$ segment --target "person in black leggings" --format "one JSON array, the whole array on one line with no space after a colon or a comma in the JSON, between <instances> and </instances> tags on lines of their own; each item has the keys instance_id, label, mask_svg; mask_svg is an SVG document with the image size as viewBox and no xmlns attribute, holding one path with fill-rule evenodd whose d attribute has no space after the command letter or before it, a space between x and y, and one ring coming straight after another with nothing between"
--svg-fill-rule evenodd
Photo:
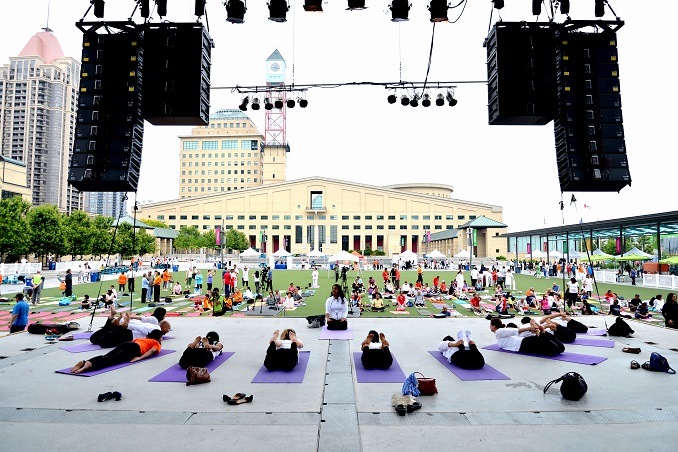
<instances>
[{"instance_id":1,"label":"person in black leggings","mask_svg":"<svg viewBox=\"0 0 678 452\"><path fill-rule=\"evenodd\" d=\"M500 348L510 351L546 356L555 356L564 352L565 348L563 344L551 334L542 330L538 324L530 324L523 327L519 328L513 324L504 325L501 319L493 318L490 322L489 330L495 334ZM533 333L534 335L524 337L520 335L524 333Z\"/></svg>"},{"instance_id":2,"label":"person in black leggings","mask_svg":"<svg viewBox=\"0 0 678 452\"><path fill-rule=\"evenodd\" d=\"M438 345L438 350L453 364L463 369L475 370L483 368L485 363L483 356L478 349L475 343L472 339L470 330L459 330L456 341L449 335L444 338Z\"/></svg>"},{"instance_id":3,"label":"person in black leggings","mask_svg":"<svg viewBox=\"0 0 678 452\"><path fill-rule=\"evenodd\" d=\"M289 371L293 369L298 364L298 350L304 347L303 342L297 338L296 333L293 329L284 329L280 335L277 329L271 337L264 362L264 366L270 371L282 370Z\"/></svg>"},{"instance_id":4,"label":"person in black leggings","mask_svg":"<svg viewBox=\"0 0 678 452\"><path fill-rule=\"evenodd\" d=\"M138 339L120 344L105 355L96 356L87 360L80 361L72 368L70 372L76 374L88 371L93 371L113 366L127 362L135 362L149 357L160 352L161 348L162 332L159 330L154 330L149 333L147 338Z\"/></svg>"},{"instance_id":5,"label":"person in black leggings","mask_svg":"<svg viewBox=\"0 0 678 452\"><path fill-rule=\"evenodd\" d=\"M393 358L389 348L389 343L386 339L384 333L378 333L374 330L371 330L361 345L362 352L361 361L365 369L379 369L384 370L389 369L393 362Z\"/></svg>"}]
</instances>

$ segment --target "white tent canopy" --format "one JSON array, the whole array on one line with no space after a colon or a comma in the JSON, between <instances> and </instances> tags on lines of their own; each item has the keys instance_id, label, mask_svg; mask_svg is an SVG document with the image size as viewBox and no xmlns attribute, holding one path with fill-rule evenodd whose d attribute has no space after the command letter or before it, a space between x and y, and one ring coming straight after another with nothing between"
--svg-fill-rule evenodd
<instances>
[{"instance_id":1,"label":"white tent canopy","mask_svg":"<svg viewBox=\"0 0 678 452\"><path fill-rule=\"evenodd\" d=\"M622 254L622 256L636 255L648 257L654 257L653 255L648 253L644 252L636 247L633 247L632 249Z\"/></svg>"},{"instance_id":2,"label":"white tent canopy","mask_svg":"<svg viewBox=\"0 0 678 452\"><path fill-rule=\"evenodd\" d=\"M283 257L289 256L293 255L284 249L278 249L274 254L273 252L273 256L278 257Z\"/></svg>"},{"instance_id":3,"label":"white tent canopy","mask_svg":"<svg viewBox=\"0 0 678 452\"><path fill-rule=\"evenodd\" d=\"M578 259L587 257L587 254L574 250L573 250L569 252L569 257L572 259Z\"/></svg>"},{"instance_id":4,"label":"white tent canopy","mask_svg":"<svg viewBox=\"0 0 678 452\"><path fill-rule=\"evenodd\" d=\"M399 260L412 260L416 262L418 258L417 254L416 254L410 250L407 250L403 252L398 256Z\"/></svg>"},{"instance_id":5,"label":"white tent canopy","mask_svg":"<svg viewBox=\"0 0 678 452\"><path fill-rule=\"evenodd\" d=\"M597 249L592 252L592 255L599 256L612 259L615 256L605 253L599 249Z\"/></svg>"},{"instance_id":6,"label":"white tent canopy","mask_svg":"<svg viewBox=\"0 0 678 452\"><path fill-rule=\"evenodd\" d=\"M328 260L330 262L338 262L345 261L358 262L359 258L356 256L347 252L348 251L342 251L329 257Z\"/></svg>"},{"instance_id":7,"label":"white tent canopy","mask_svg":"<svg viewBox=\"0 0 678 452\"><path fill-rule=\"evenodd\" d=\"M326 254L320 251L314 249L308 253L306 253L306 256L309 257L322 257L326 256Z\"/></svg>"},{"instance_id":8,"label":"white tent canopy","mask_svg":"<svg viewBox=\"0 0 678 452\"><path fill-rule=\"evenodd\" d=\"M459 258L466 259L470 258L470 255L468 249L465 249L461 251L453 256L455 258Z\"/></svg>"},{"instance_id":9,"label":"white tent canopy","mask_svg":"<svg viewBox=\"0 0 678 452\"><path fill-rule=\"evenodd\" d=\"M250 248L240 253L240 257L259 257L261 253L253 249L254 248Z\"/></svg>"},{"instance_id":10,"label":"white tent canopy","mask_svg":"<svg viewBox=\"0 0 678 452\"><path fill-rule=\"evenodd\" d=\"M563 257L563 253L557 250L553 250L549 251L549 257L552 258L561 258Z\"/></svg>"},{"instance_id":11,"label":"white tent canopy","mask_svg":"<svg viewBox=\"0 0 678 452\"><path fill-rule=\"evenodd\" d=\"M441 253L439 250L435 249L435 250L425 255L424 257L429 258L437 259L446 257L445 254Z\"/></svg>"},{"instance_id":12,"label":"white tent canopy","mask_svg":"<svg viewBox=\"0 0 678 452\"><path fill-rule=\"evenodd\" d=\"M545 258L547 254L538 249L532 251L531 256L534 258ZM528 253L528 257L530 254L531 253Z\"/></svg>"}]
</instances>

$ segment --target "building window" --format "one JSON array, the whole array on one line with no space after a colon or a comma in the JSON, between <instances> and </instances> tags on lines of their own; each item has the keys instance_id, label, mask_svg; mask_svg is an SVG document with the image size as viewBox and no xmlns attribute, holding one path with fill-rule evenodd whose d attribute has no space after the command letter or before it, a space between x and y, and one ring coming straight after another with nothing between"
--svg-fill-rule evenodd
<instances>
[{"instance_id":1,"label":"building window","mask_svg":"<svg viewBox=\"0 0 678 452\"><path fill-rule=\"evenodd\" d=\"M210 226L208 225L203 225L202 229L205 230L209 230L210 228Z\"/></svg>"},{"instance_id":2,"label":"building window","mask_svg":"<svg viewBox=\"0 0 678 452\"><path fill-rule=\"evenodd\" d=\"M197 215L192 215L192 220L198 220L199 218L199 216Z\"/></svg>"},{"instance_id":3,"label":"building window","mask_svg":"<svg viewBox=\"0 0 678 452\"><path fill-rule=\"evenodd\" d=\"M407 215L400 215L400 220L407 220Z\"/></svg>"},{"instance_id":4,"label":"building window","mask_svg":"<svg viewBox=\"0 0 678 452\"><path fill-rule=\"evenodd\" d=\"M417 230L419 229L419 225L412 225L411 228L413 230Z\"/></svg>"},{"instance_id":5,"label":"building window","mask_svg":"<svg viewBox=\"0 0 678 452\"><path fill-rule=\"evenodd\" d=\"M342 225L342 230L348 230L349 228L349 226L347 225Z\"/></svg>"},{"instance_id":6,"label":"building window","mask_svg":"<svg viewBox=\"0 0 678 452\"><path fill-rule=\"evenodd\" d=\"M218 150L218 141L203 141L202 144L202 150ZM204 159L204 155L203 153L203 157Z\"/></svg>"},{"instance_id":7,"label":"building window","mask_svg":"<svg viewBox=\"0 0 678 452\"><path fill-rule=\"evenodd\" d=\"M436 230L442 230L442 225L435 225L434 228Z\"/></svg>"},{"instance_id":8,"label":"building window","mask_svg":"<svg viewBox=\"0 0 678 452\"><path fill-rule=\"evenodd\" d=\"M245 216L243 215L238 215L237 218L239 220L245 220Z\"/></svg>"},{"instance_id":9,"label":"building window","mask_svg":"<svg viewBox=\"0 0 678 452\"><path fill-rule=\"evenodd\" d=\"M249 215L249 220L256 220L256 215Z\"/></svg>"},{"instance_id":10,"label":"building window","mask_svg":"<svg viewBox=\"0 0 678 452\"><path fill-rule=\"evenodd\" d=\"M301 215L296 215L295 218L296 222L297 221L303 220L303 216Z\"/></svg>"},{"instance_id":11,"label":"building window","mask_svg":"<svg viewBox=\"0 0 678 452\"><path fill-rule=\"evenodd\" d=\"M424 215L423 218L423 220L430 220L430 215Z\"/></svg>"},{"instance_id":12,"label":"building window","mask_svg":"<svg viewBox=\"0 0 678 452\"><path fill-rule=\"evenodd\" d=\"M465 216L463 215L458 215L457 219L460 220L464 220L465 218Z\"/></svg>"},{"instance_id":13,"label":"building window","mask_svg":"<svg viewBox=\"0 0 678 452\"><path fill-rule=\"evenodd\" d=\"M442 220L442 215L435 215L434 218L434 220Z\"/></svg>"},{"instance_id":14,"label":"building window","mask_svg":"<svg viewBox=\"0 0 678 452\"><path fill-rule=\"evenodd\" d=\"M446 220L453 220L453 215L446 215Z\"/></svg>"},{"instance_id":15,"label":"building window","mask_svg":"<svg viewBox=\"0 0 678 452\"><path fill-rule=\"evenodd\" d=\"M388 229L390 230L394 230L396 229L395 226L396 225L388 225Z\"/></svg>"},{"instance_id":16,"label":"building window","mask_svg":"<svg viewBox=\"0 0 678 452\"><path fill-rule=\"evenodd\" d=\"M361 220L361 216L359 215L354 215L353 218L353 220Z\"/></svg>"},{"instance_id":17,"label":"building window","mask_svg":"<svg viewBox=\"0 0 678 452\"><path fill-rule=\"evenodd\" d=\"M285 230L291 230L291 225L284 225L283 228Z\"/></svg>"},{"instance_id":18,"label":"building window","mask_svg":"<svg viewBox=\"0 0 678 452\"><path fill-rule=\"evenodd\" d=\"M216 220L220 220L222 219L222 215L215 215L214 218Z\"/></svg>"},{"instance_id":19,"label":"building window","mask_svg":"<svg viewBox=\"0 0 678 452\"><path fill-rule=\"evenodd\" d=\"M318 220L320 221L324 221L326 220L326 216L324 215L318 215Z\"/></svg>"},{"instance_id":20,"label":"building window","mask_svg":"<svg viewBox=\"0 0 678 452\"><path fill-rule=\"evenodd\" d=\"M429 225L423 225L423 229L426 230L430 230L431 228L431 226Z\"/></svg>"},{"instance_id":21,"label":"building window","mask_svg":"<svg viewBox=\"0 0 678 452\"><path fill-rule=\"evenodd\" d=\"M181 215L180 218L180 220L187 220L187 215Z\"/></svg>"},{"instance_id":22,"label":"building window","mask_svg":"<svg viewBox=\"0 0 678 452\"><path fill-rule=\"evenodd\" d=\"M183 144L183 150L198 150L199 148L199 142L197 141L184 141Z\"/></svg>"},{"instance_id":23,"label":"building window","mask_svg":"<svg viewBox=\"0 0 678 452\"><path fill-rule=\"evenodd\" d=\"M355 230L360 230L361 228L361 226L359 225L354 225L353 228Z\"/></svg>"},{"instance_id":24,"label":"building window","mask_svg":"<svg viewBox=\"0 0 678 452\"><path fill-rule=\"evenodd\" d=\"M400 225L400 230L407 230L407 225Z\"/></svg>"},{"instance_id":25,"label":"building window","mask_svg":"<svg viewBox=\"0 0 678 452\"><path fill-rule=\"evenodd\" d=\"M347 215L342 215L342 220L349 220L349 216Z\"/></svg>"},{"instance_id":26,"label":"building window","mask_svg":"<svg viewBox=\"0 0 678 452\"><path fill-rule=\"evenodd\" d=\"M469 215L469 220L477 219L476 218L476 216L474 215Z\"/></svg>"},{"instance_id":27,"label":"building window","mask_svg":"<svg viewBox=\"0 0 678 452\"><path fill-rule=\"evenodd\" d=\"M389 215L388 218L388 220L393 220L394 222L395 218L395 215Z\"/></svg>"},{"instance_id":28,"label":"building window","mask_svg":"<svg viewBox=\"0 0 678 452\"><path fill-rule=\"evenodd\" d=\"M312 210L322 210L323 208L323 192L319 191L311 191L310 194L310 205Z\"/></svg>"},{"instance_id":29,"label":"building window","mask_svg":"<svg viewBox=\"0 0 678 452\"><path fill-rule=\"evenodd\" d=\"M174 215L169 215L168 219L171 220L176 220L176 216Z\"/></svg>"},{"instance_id":30,"label":"building window","mask_svg":"<svg viewBox=\"0 0 678 452\"><path fill-rule=\"evenodd\" d=\"M377 219L378 221L381 220L383 221L384 220L384 216L382 215L377 215Z\"/></svg>"},{"instance_id":31,"label":"building window","mask_svg":"<svg viewBox=\"0 0 678 452\"><path fill-rule=\"evenodd\" d=\"M377 225L377 230L382 230L384 229L384 225Z\"/></svg>"},{"instance_id":32,"label":"building window","mask_svg":"<svg viewBox=\"0 0 678 452\"><path fill-rule=\"evenodd\" d=\"M371 230L373 229L372 225L365 225L365 229L367 230Z\"/></svg>"},{"instance_id":33,"label":"building window","mask_svg":"<svg viewBox=\"0 0 678 452\"><path fill-rule=\"evenodd\" d=\"M250 226L249 224L249 228L250 230L254 230L258 229L256 227L256 225L252 224Z\"/></svg>"},{"instance_id":34,"label":"building window","mask_svg":"<svg viewBox=\"0 0 678 452\"><path fill-rule=\"evenodd\" d=\"M236 140L222 140L222 150L234 150L238 149L238 141ZM230 159L231 155L229 152L228 156ZM223 153L222 156L223 158Z\"/></svg>"},{"instance_id":35,"label":"building window","mask_svg":"<svg viewBox=\"0 0 678 452\"><path fill-rule=\"evenodd\" d=\"M286 221L290 221L291 219L291 215L284 215L284 220Z\"/></svg>"},{"instance_id":36,"label":"building window","mask_svg":"<svg viewBox=\"0 0 678 452\"><path fill-rule=\"evenodd\" d=\"M164 220L164 215L157 215L157 220Z\"/></svg>"},{"instance_id":37,"label":"building window","mask_svg":"<svg viewBox=\"0 0 678 452\"><path fill-rule=\"evenodd\" d=\"M338 215L331 215L330 218L330 220L338 220Z\"/></svg>"},{"instance_id":38,"label":"building window","mask_svg":"<svg viewBox=\"0 0 678 452\"><path fill-rule=\"evenodd\" d=\"M337 225L330 225L330 243L335 244L337 243L338 231Z\"/></svg>"},{"instance_id":39,"label":"building window","mask_svg":"<svg viewBox=\"0 0 678 452\"><path fill-rule=\"evenodd\" d=\"M205 220L209 220L211 219L210 216L211 215L203 215L202 219Z\"/></svg>"},{"instance_id":40,"label":"building window","mask_svg":"<svg viewBox=\"0 0 678 452\"><path fill-rule=\"evenodd\" d=\"M298 244L302 243L303 231L303 229L301 225L297 225L296 227L295 225L295 243Z\"/></svg>"},{"instance_id":41,"label":"building window","mask_svg":"<svg viewBox=\"0 0 678 452\"><path fill-rule=\"evenodd\" d=\"M412 215L411 218L411 220L415 221L419 220L419 216L417 215Z\"/></svg>"}]
</instances>

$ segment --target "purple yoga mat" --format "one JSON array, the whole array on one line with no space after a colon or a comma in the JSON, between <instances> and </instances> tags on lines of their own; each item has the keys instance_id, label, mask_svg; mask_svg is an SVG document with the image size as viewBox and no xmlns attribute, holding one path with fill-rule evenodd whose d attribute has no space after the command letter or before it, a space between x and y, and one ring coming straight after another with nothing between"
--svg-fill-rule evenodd
<instances>
[{"instance_id":1,"label":"purple yoga mat","mask_svg":"<svg viewBox=\"0 0 678 452\"><path fill-rule=\"evenodd\" d=\"M374 369L365 369L361 361L362 352L354 352L353 354L356 373L356 378L358 383L402 383L405 381L406 377L393 354L393 362L390 368L386 370Z\"/></svg>"},{"instance_id":2,"label":"purple yoga mat","mask_svg":"<svg viewBox=\"0 0 678 452\"><path fill-rule=\"evenodd\" d=\"M252 383L303 383L304 378L310 355L310 352L306 351L299 351L299 362L292 371L270 371L263 366L261 368L251 382Z\"/></svg>"},{"instance_id":3,"label":"purple yoga mat","mask_svg":"<svg viewBox=\"0 0 678 452\"><path fill-rule=\"evenodd\" d=\"M544 356L510 351L502 349L496 344L494 344L489 346L483 347L483 349L497 351L541 358L576 363L581 364L594 365L598 364L606 360L608 358L589 355L565 352L555 356Z\"/></svg>"},{"instance_id":4,"label":"purple yoga mat","mask_svg":"<svg viewBox=\"0 0 678 452\"><path fill-rule=\"evenodd\" d=\"M90 351L110 350L110 348L103 348L98 345L94 344L90 342L83 343L74 345L68 345L60 346L60 348L70 353L78 353ZM163 341L172 339L174 337L164 336ZM74 334L74 339L76 339L75 336Z\"/></svg>"},{"instance_id":5,"label":"purple yoga mat","mask_svg":"<svg viewBox=\"0 0 678 452\"><path fill-rule=\"evenodd\" d=\"M579 334L585 335L602 336L606 336L608 332L604 329L595 329L589 328L587 332L585 333L576 333Z\"/></svg>"},{"instance_id":6,"label":"purple yoga mat","mask_svg":"<svg viewBox=\"0 0 678 452\"><path fill-rule=\"evenodd\" d=\"M321 340L353 340L353 333L352 328L349 324L347 330L328 330L326 326L322 326L319 338Z\"/></svg>"},{"instance_id":7,"label":"purple yoga mat","mask_svg":"<svg viewBox=\"0 0 678 452\"><path fill-rule=\"evenodd\" d=\"M76 340L85 339L89 339L93 333L93 332L89 331L91 332L77 333L76 333L72 335L75 341Z\"/></svg>"},{"instance_id":8,"label":"purple yoga mat","mask_svg":"<svg viewBox=\"0 0 678 452\"><path fill-rule=\"evenodd\" d=\"M89 377L101 374L107 372L115 370L132 365L162 356L176 352L173 350L167 350L163 349L160 353L152 356L143 360L137 361L133 363L132 362L128 362L105 368L99 370L74 374L70 372L71 367L55 371L57 373L59 373L74 376Z\"/></svg>"},{"instance_id":9,"label":"purple yoga mat","mask_svg":"<svg viewBox=\"0 0 678 452\"><path fill-rule=\"evenodd\" d=\"M178 364L172 365L172 367L153 377L148 381L153 382L175 382L186 383L186 369L182 369ZM206 366L210 373L222 364L234 354L234 352L223 352L222 355L217 357Z\"/></svg>"},{"instance_id":10,"label":"purple yoga mat","mask_svg":"<svg viewBox=\"0 0 678 452\"><path fill-rule=\"evenodd\" d=\"M596 339L585 337L578 336L575 341L571 343L572 345L589 346L611 348L613 348L615 343L613 340L603 339Z\"/></svg>"},{"instance_id":11,"label":"purple yoga mat","mask_svg":"<svg viewBox=\"0 0 678 452\"><path fill-rule=\"evenodd\" d=\"M493 380L510 380L510 378L487 364L486 363L482 369L472 370L463 369L453 364L439 351L429 351L428 353L430 354L435 358L462 381Z\"/></svg>"}]
</instances>

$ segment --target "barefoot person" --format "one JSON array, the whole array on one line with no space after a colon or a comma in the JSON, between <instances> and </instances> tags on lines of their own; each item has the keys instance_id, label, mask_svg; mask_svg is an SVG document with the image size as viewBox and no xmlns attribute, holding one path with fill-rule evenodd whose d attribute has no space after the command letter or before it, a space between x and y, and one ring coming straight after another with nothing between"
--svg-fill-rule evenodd
<instances>
[{"instance_id":1,"label":"barefoot person","mask_svg":"<svg viewBox=\"0 0 678 452\"><path fill-rule=\"evenodd\" d=\"M211 330L205 337L197 336L195 340L188 345L179 361L179 365L183 369L190 367L204 367L222 354L223 345L219 341L219 334Z\"/></svg>"},{"instance_id":2,"label":"barefoot person","mask_svg":"<svg viewBox=\"0 0 678 452\"><path fill-rule=\"evenodd\" d=\"M438 345L438 350L453 364L463 369L475 370L483 368L485 363L483 356L478 349L475 343L472 339L470 330L459 330L457 334L457 342L448 334Z\"/></svg>"},{"instance_id":3,"label":"barefoot person","mask_svg":"<svg viewBox=\"0 0 678 452\"><path fill-rule=\"evenodd\" d=\"M342 288L337 284L333 284L331 295L326 301L326 322L328 330L346 330L348 326L346 318L348 314L348 303L345 297Z\"/></svg>"},{"instance_id":4,"label":"barefoot person","mask_svg":"<svg viewBox=\"0 0 678 452\"><path fill-rule=\"evenodd\" d=\"M117 313L114 307L111 307L111 311L105 325L99 330L93 333L89 341L104 348L115 347L125 342L131 341L134 339L145 338L153 330L160 330L164 336L170 329L169 321L163 320L155 324L133 320L129 312L122 313L115 317ZM158 317L150 316L147 320L153 317L156 321ZM162 313L163 318L165 313Z\"/></svg>"},{"instance_id":5,"label":"barefoot person","mask_svg":"<svg viewBox=\"0 0 678 452\"><path fill-rule=\"evenodd\" d=\"M517 328L512 324L504 325L501 319L493 318L490 322L489 330L495 334L499 347L505 350L530 354L549 356L555 356L564 352L565 348L563 344L551 334L543 331L538 324L529 324L521 328ZM520 335L523 333L531 333L535 335L524 337Z\"/></svg>"},{"instance_id":6,"label":"barefoot person","mask_svg":"<svg viewBox=\"0 0 678 452\"><path fill-rule=\"evenodd\" d=\"M380 369L384 370L389 369L393 362L393 358L389 348L389 343L386 339L384 333L377 333L375 330L371 330L361 345L362 352L361 361L365 369Z\"/></svg>"},{"instance_id":7,"label":"barefoot person","mask_svg":"<svg viewBox=\"0 0 678 452\"><path fill-rule=\"evenodd\" d=\"M280 335L278 330L275 331L269 342L269 346L267 350L264 365L269 371L281 370L290 371L298 364L298 350L304 347L303 342L297 338L296 333L293 329L284 329Z\"/></svg>"},{"instance_id":8,"label":"barefoot person","mask_svg":"<svg viewBox=\"0 0 678 452\"><path fill-rule=\"evenodd\" d=\"M162 334L160 330L154 330L149 333L148 337L127 342L122 343L105 355L96 356L87 360L80 361L72 368L70 372L76 374L84 372L98 370L127 362L135 362L149 357L160 352Z\"/></svg>"}]
</instances>

